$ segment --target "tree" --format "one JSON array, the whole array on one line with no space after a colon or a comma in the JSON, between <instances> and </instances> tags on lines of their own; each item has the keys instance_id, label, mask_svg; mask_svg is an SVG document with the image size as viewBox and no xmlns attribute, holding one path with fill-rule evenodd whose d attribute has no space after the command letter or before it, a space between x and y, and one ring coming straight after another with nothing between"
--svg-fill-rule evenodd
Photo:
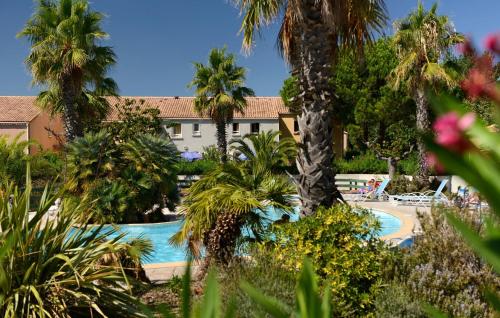
<instances>
[{"instance_id":1,"label":"tree","mask_svg":"<svg viewBox=\"0 0 500 318\"><path fill-rule=\"evenodd\" d=\"M437 14L437 4L433 5L429 11L425 11L423 4L419 3L417 9L405 18L395 23L396 32L394 37L399 63L390 75L394 88L404 86L413 97L416 104L416 128L421 132L428 132L430 128L429 107L426 95L426 90L445 86L451 87L457 84L440 62L445 55L450 53L450 49L453 45L463 41L463 36L456 32L447 16L441 16ZM418 177L428 183L429 170L425 145L420 137L417 142L419 166Z\"/></svg>"},{"instance_id":2,"label":"tree","mask_svg":"<svg viewBox=\"0 0 500 318\"><path fill-rule=\"evenodd\" d=\"M88 133L68 145L68 181L66 185L70 193L79 201L82 195L89 195L95 202L95 209L101 213L94 215L94 221L102 221L118 223L125 222L135 222L139 220L149 218L149 213L158 212L153 208L156 204L158 210L163 204L173 210L178 197L177 188L177 173L178 153L174 144L168 139L148 134L141 133L130 139L119 142L108 132L104 130L97 133Z\"/></svg>"},{"instance_id":3,"label":"tree","mask_svg":"<svg viewBox=\"0 0 500 318\"><path fill-rule=\"evenodd\" d=\"M125 99L117 102L114 106L114 108L117 114L117 120L99 125L99 128L105 127L118 142L126 141L131 139L136 136L138 132L154 135L166 135L167 133L162 127L162 120L160 117L160 111L158 108L150 107L145 103L145 100L136 101L132 99Z\"/></svg>"},{"instance_id":4,"label":"tree","mask_svg":"<svg viewBox=\"0 0 500 318\"><path fill-rule=\"evenodd\" d=\"M245 69L235 65L235 56L232 54L226 54L226 48L218 49L214 48L210 52L207 66L201 63L193 63L196 69L193 81L188 86L196 88L195 110L201 115L207 115L215 122L217 131L217 143L221 156L222 163L227 160L227 124L232 121L235 112L243 113L246 106L246 96L254 96L253 90L244 86L245 76Z\"/></svg>"},{"instance_id":5,"label":"tree","mask_svg":"<svg viewBox=\"0 0 500 318\"><path fill-rule=\"evenodd\" d=\"M300 114L300 105L297 98L300 92L299 91L298 82L296 78L292 76L284 80L283 86L279 93L285 105L291 113Z\"/></svg>"},{"instance_id":6,"label":"tree","mask_svg":"<svg viewBox=\"0 0 500 318\"><path fill-rule=\"evenodd\" d=\"M295 141L290 138L282 138L278 141L279 132L266 131L258 134L250 134L245 136L241 139L235 139L230 142L231 149L238 153L243 154L246 158L245 163L249 165L258 165L268 170L277 172L285 166L289 166L295 158L297 151L297 147Z\"/></svg>"},{"instance_id":7,"label":"tree","mask_svg":"<svg viewBox=\"0 0 500 318\"><path fill-rule=\"evenodd\" d=\"M413 100L403 89L395 90L390 87L387 77L398 63L396 52L391 38L381 38L371 45L365 45L363 53L363 63L359 63L352 52L344 52L340 54L336 70L332 81L338 96L337 110L341 113L348 132L353 151L373 151L379 159L387 160L389 173L392 178L397 169L397 163L413 150L412 145L416 138L415 127L415 106Z\"/></svg>"},{"instance_id":8,"label":"tree","mask_svg":"<svg viewBox=\"0 0 500 318\"><path fill-rule=\"evenodd\" d=\"M292 198L295 190L286 176L273 174L257 165L248 166L234 162L226 162L194 184L190 189L181 209L185 215L185 220L180 231L172 237L171 242L177 245L181 245L187 242L190 250L195 256L200 256L200 248L203 243L206 250L205 259L208 265L213 262L223 264L227 264L233 256L238 242L242 235L241 228L248 228L257 240L261 238L263 231L263 222L268 213L268 208L272 207L291 212Z\"/></svg>"},{"instance_id":9,"label":"tree","mask_svg":"<svg viewBox=\"0 0 500 318\"><path fill-rule=\"evenodd\" d=\"M299 193L302 201L303 213L307 215L313 214L319 206L332 206L342 197L335 185L335 172L332 166L334 157L332 141L333 137L334 93L330 83L335 66L335 58L340 47L354 47L359 50L365 40L372 38L372 30L381 31L387 18L383 0L341 1L326 0L316 1L243 0L234 0L241 9L243 19L241 30L244 36L243 47L250 50L254 40L255 33L260 31L263 25L271 23L284 12L278 42L280 51L291 65L292 73L298 80L300 93L298 99L301 106L301 112L298 119L301 140L297 162L299 173L297 181Z\"/></svg>"},{"instance_id":10,"label":"tree","mask_svg":"<svg viewBox=\"0 0 500 318\"><path fill-rule=\"evenodd\" d=\"M117 88L116 83L110 78L106 77L106 72L115 62L115 55L111 47L98 45L98 41L109 36L100 29L100 23L103 18L103 14L90 10L87 0L40 0L35 13L27 23L25 27L17 36L22 37L27 37L32 46L26 62L32 74L34 84L42 85L49 88L38 96L38 101L41 106L49 108L53 113L62 112L65 129L65 140L69 142L76 138L83 135L82 121L88 120L96 115L104 116L107 110L108 104L102 95L116 95Z\"/></svg>"}]
</instances>

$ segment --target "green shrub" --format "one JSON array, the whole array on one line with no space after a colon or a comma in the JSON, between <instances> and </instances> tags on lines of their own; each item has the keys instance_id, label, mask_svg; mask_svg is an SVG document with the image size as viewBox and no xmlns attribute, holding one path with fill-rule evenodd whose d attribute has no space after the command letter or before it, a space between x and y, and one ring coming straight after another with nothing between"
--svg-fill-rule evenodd
<instances>
[{"instance_id":1,"label":"green shrub","mask_svg":"<svg viewBox=\"0 0 500 318\"><path fill-rule=\"evenodd\" d=\"M0 314L5 318L24 317L69 317L84 316L143 317L139 309L137 301L129 295L130 279L125 276L120 259L127 259L126 268L132 263L137 263L143 254L138 246L150 246L150 244L123 244L123 234L118 234L114 239L108 240L109 236L115 234L115 229L103 231L98 228L81 227L81 224L86 224L90 216L88 208L83 202L73 205L64 200L55 220L48 220L48 209L60 193L56 194L49 190L45 192L32 218L28 220L29 210L27 202L30 196L31 183L28 182L26 191L22 192L10 184L0 184L0 275ZM78 226L81 230L73 230Z\"/></svg>"},{"instance_id":2,"label":"green shrub","mask_svg":"<svg viewBox=\"0 0 500 318\"><path fill-rule=\"evenodd\" d=\"M382 270L382 263L387 254L384 243L376 237L380 227L380 223L368 210L355 210L347 205L337 205L329 209L319 209L315 215L304 218L295 223L276 226L272 229L276 239L269 242L279 262L288 270L295 271L300 267L305 256L311 259L321 280L321 285L331 291L335 306L334 310L337 316L362 316L367 314L373 309L374 295L379 287Z\"/></svg>"},{"instance_id":3,"label":"green shrub","mask_svg":"<svg viewBox=\"0 0 500 318\"><path fill-rule=\"evenodd\" d=\"M377 159L373 153L366 153L353 158L349 160L345 160L343 159L335 161L335 164L337 168L337 173L350 174L348 173L371 174L383 174L387 173L388 169L386 161L381 160Z\"/></svg>"},{"instance_id":4,"label":"green shrub","mask_svg":"<svg viewBox=\"0 0 500 318\"><path fill-rule=\"evenodd\" d=\"M201 160L197 160L191 162L183 160L178 163L177 167L179 175L202 175L206 174L216 168L219 162L206 159Z\"/></svg>"},{"instance_id":5,"label":"green shrub","mask_svg":"<svg viewBox=\"0 0 500 318\"><path fill-rule=\"evenodd\" d=\"M220 162L221 160L221 155L216 145L209 145L211 146L203 147L203 150L202 155L203 159L215 162Z\"/></svg>"},{"instance_id":6,"label":"green shrub","mask_svg":"<svg viewBox=\"0 0 500 318\"><path fill-rule=\"evenodd\" d=\"M252 299L240 288L240 284L245 281L250 282L268 296L278 299L290 308L294 308L295 304L295 289L297 277L297 273L284 269L281 262L270 251L260 250L252 250L250 259L245 258L236 260L224 268L222 267L218 268L218 279L220 283L224 287L221 291L222 299L224 307L228 307L233 299L238 308L239 317L265 317L265 312L261 307L256 307Z\"/></svg>"},{"instance_id":7,"label":"green shrub","mask_svg":"<svg viewBox=\"0 0 500 318\"><path fill-rule=\"evenodd\" d=\"M336 160L334 163L337 169L337 173L348 174L352 173L355 174L388 174L388 166L386 161L378 159L373 152L366 152L366 153L353 156L349 159L344 159ZM415 153L406 158L398 162L398 170L399 173L407 175L414 175L418 169L418 161Z\"/></svg>"},{"instance_id":8,"label":"green shrub","mask_svg":"<svg viewBox=\"0 0 500 318\"><path fill-rule=\"evenodd\" d=\"M405 175L414 175L417 173L418 169L418 161L417 154L413 152L410 156L402 160L398 163L398 172Z\"/></svg>"},{"instance_id":9,"label":"green shrub","mask_svg":"<svg viewBox=\"0 0 500 318\"><path fill-rule=\"evenodd\" d=\"M83 138L78 138L68 145L67 168L68 181L66 185L70 193L77 201L82 196L86 196L95 203L96 212L102 213L96 216L97 220L120 223L125 222L135 222L147 217L143 212L150 210L156 203L160 208L163 204L173 211L178 200L177 185L177 172L178 154L176 148L170 140L149 134L138 134L127 141L117 142L109 132L103 131L94 134L88 133Z\"/></svg>"},{"instance_id":10,"label":"green shrub","mask_svg":"<svg viewBox=\"0 0 500 318\"><path fill-rule=\"evenodd\" d=\"M492 271L491 267L484 263L473 251L447 220L446 214L451 213L462 220L478 233L483 233L483 225L480 221L479 215L468 211L442 207L434 207L430 214L420 214L419 219L422 229L422 234L416 238L411 250L396 266L397 270L393 271L393 279L390 283L388 289L396 289L385 291L385 294L398 293L405 295L410 295L414 302L420 304L429 304L452 317L494 317L494 312L488 305L484 293L486 289L492 290L497 293L500 289L500 278ZM401 309L396 306L388 306L383 300L379 300L380 310L388 316L396 317ZM411 314L418 318L422 308L411 306L415 311Z\"/></svg>"}]
</instances>

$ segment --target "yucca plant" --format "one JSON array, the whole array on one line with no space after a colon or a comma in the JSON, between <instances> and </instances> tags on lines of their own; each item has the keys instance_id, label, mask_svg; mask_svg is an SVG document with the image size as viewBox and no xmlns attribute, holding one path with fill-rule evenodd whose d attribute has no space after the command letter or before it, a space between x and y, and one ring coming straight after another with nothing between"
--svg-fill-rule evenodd
<instances>
[{"instance_id":1,"label":"yucca plant","mask_svg":"<svg viewBox=\"0 0 500 318\"><path fill-rule=\"evenodd\" d=\"M84 201L74 204L63 202L57 216L48 216L48 210L59 194L54 193L49 186L45 189L37 209L31 213L29 209L30 203L31 181L28 174L26 190L22 191L11 183L1 183L0 188L0 271L0 312L3 317L118 317L141 317L145 316L138 309L137 301L131 295L131 284L120 262L104 262L112 254L122 255L126 251L134 251L131 257L137 260L137 255L142 255L144 244L123 244L123 234L114 235L116 230L85 226L91 216Z\"/></svg>"}]
</instances>

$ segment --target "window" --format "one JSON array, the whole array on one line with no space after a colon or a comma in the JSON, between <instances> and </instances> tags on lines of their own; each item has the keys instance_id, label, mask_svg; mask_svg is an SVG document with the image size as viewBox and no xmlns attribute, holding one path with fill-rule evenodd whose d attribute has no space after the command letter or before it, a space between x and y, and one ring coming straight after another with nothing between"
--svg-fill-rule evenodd
<instances>
[{"instance_id":1,"label":"window","mask_svg":"<svg viewBox=\"0 0 500 318\"><path fill-rule=\"evenodd\" d=\"M296 118L294 121L294 134L299 134L299 128L298 121Z\"/></svg>"},{"instance_id":2,"label":"window","mask_svg":"<svg viewBox=\"0 0 500 318\"><path fill-rule=\"evenodd\" d=\"M201 136L200 125L199 123L193 123L193 136Z\"/></svg>"},{"instance_id":3,"label":"window","mask_svg":"<svg viewBox=\"0 0 500 318\"><path fill-rule=\"evenodd\" d=\"M173 124L173 136L171 137L176 138L182 138L182 133L181 124Z\"/></svg>"},{"instance_id":4,"label":"window","mask_svg":"<svg viewBox=\"0 0 500 318\"><path fill-rule=\"evenodd\" d=\"M233 123L232 126L232 134L235 135L240 135L240 130L239 123Z\"/></svg>"},{"instance_id":5,"label":"window","mask_svg":"<svg viewBox=\"0 0 500 318\"><path fill-rule=\"evenodd\" d=\"M251 130L250 128L252 134L258 134L260 130L260 124L258 123L251 123L251 128L250 126Z\"/></svg>"}]
</instances>

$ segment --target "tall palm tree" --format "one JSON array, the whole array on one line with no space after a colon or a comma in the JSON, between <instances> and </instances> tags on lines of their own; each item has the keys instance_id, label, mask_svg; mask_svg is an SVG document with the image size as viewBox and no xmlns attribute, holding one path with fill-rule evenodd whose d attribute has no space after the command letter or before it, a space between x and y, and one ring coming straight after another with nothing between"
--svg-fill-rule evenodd
<instances>
[{"instance_id":1,"label":"tall palm tree","mask_svg":"<svg viewBox=\"0 0 500 318\"><path fill-rule=\"evenodd\" d=\"M430 130L429 107L425 93L427 89L445 86L451 87L456 84L452 76L448 74L445 67L439 64L443 57L450 52L452 46L464 40L463 36L455 31L447 16L441 16L437 14L437 4L433 5L430 10L426 11L420 2L417 8L405 18L395 23L396 32L394 38L398 57L400 62L393 71L390 76L393 86L397 89L401 86L406 87L415 100L417 106L416 117L416 126L419 131L426 132ZM422 181L428 182L429 168L426 159L426 150L423 142L420 138L417 142L419 155L419 168L418 175Z\"/></svg>"},{"instance_id":2,"label":"tall palm tree","mask_svg":"<svg viewBox=\"0 0 500 318\"><path fill-rule=\"evenodd\" d=\"M295 141L291 138L282 138L278 140L280 133L276 131L265 131L258 134L252 134L246 135L241 139L235 139L230 142L231 149L244 155L246 159L245 163L251 165L259 165L268 170L277 172L278 171L285 166L289 166L295 159L297 152L297 147Z\"/></svg>"},{"instance_id":3,"label":"tall palm tree","mask_svg":"<svg viewBox=\"0 0 500 318\"><path fill-rule=\"evenodd\" d=\"M334 155L332 142L333 138L334 92L329 82L334 72L336 54L341 47L354 47L361 53L363 41L372 39L372 31L382 31L386 20L386 10L383 0L254 0L234 0L241 9L243 20L241 30L244 34L243 47L250 50L256 34L265 25L273 22L283 13L278 43L280 51L291 66L293 75L297 78L300 92L298 99L302 109L298 120L301 140L297 162L299 176L297 181L299 193L301 197L304 215L312 214L320 206L332 206L341 196L335 185L335 172L332 166Z\"/></svg>"},{"instance_id":4,"label":"tall palm tree","mask_svg":"<svg viewBox=\"0 0 500 318\"><path fill-rule=\"evenodd\" d=\"M38 99L41 105L51 107L54 112L62 111L65 128L66 142L83 135L82 119L85 115L78 113L88 109L89 105L106 105L105 100L98 97L103 94L115 94L117 89L114 81L106 76L106 72L115 62L115 55L111 47L98 45L99 41L109 36L101 30L100 23L103 18L103 14L90 10L87 0L39 0L37 9L24 28L17 36L22 37L27 37L32 46L26 62L33 76L33 83L46 86L48 90L40 94Z\"/></svg>"},{"instance_id":5,"label":"tall palm tree","mask_svg":"<svg viewBox=\"0 0 500 318\"><path fill-rule=\"evenodd\" d=\"M241 228L247 227L257 239L261 236L263 229L263 220L267 216L269 207L274 207L290 212L292 205L292 195L296 192L286 176L274 174L258 165L252 166L245 165L234 162L228 162L223 164L192 186L181 208L186 218L180 231L173 236L171 242L177 245L181 245L188 241L188 249L196 256L200 256L200 248L202 244L206 250L205 260L208 265L212 262L227 264L233 256L239 239L242 235Z\"/></svg>"},{"instance_id":6,"label":"tall palm tree","mask_svg":"<svg viewBox=\"0 0 500 318\"><path fill-rule=\"evenodd\" d=\"M245 113L246 101L245 97L250 96L255 96L253 90L244 86L245 76L245 69L235 65L235 58L234 54L226 54L226 48L218 49L214 47L209 54L208 64L194 63L196 71L193 79L188 87L195 87L196 91L195 108L200 115L207 115L215 122L217 131L217 145L221 154L221 159L224 163L227 159L227 124L232 121L235 112Z\"/></svg>"}]
</instances>

